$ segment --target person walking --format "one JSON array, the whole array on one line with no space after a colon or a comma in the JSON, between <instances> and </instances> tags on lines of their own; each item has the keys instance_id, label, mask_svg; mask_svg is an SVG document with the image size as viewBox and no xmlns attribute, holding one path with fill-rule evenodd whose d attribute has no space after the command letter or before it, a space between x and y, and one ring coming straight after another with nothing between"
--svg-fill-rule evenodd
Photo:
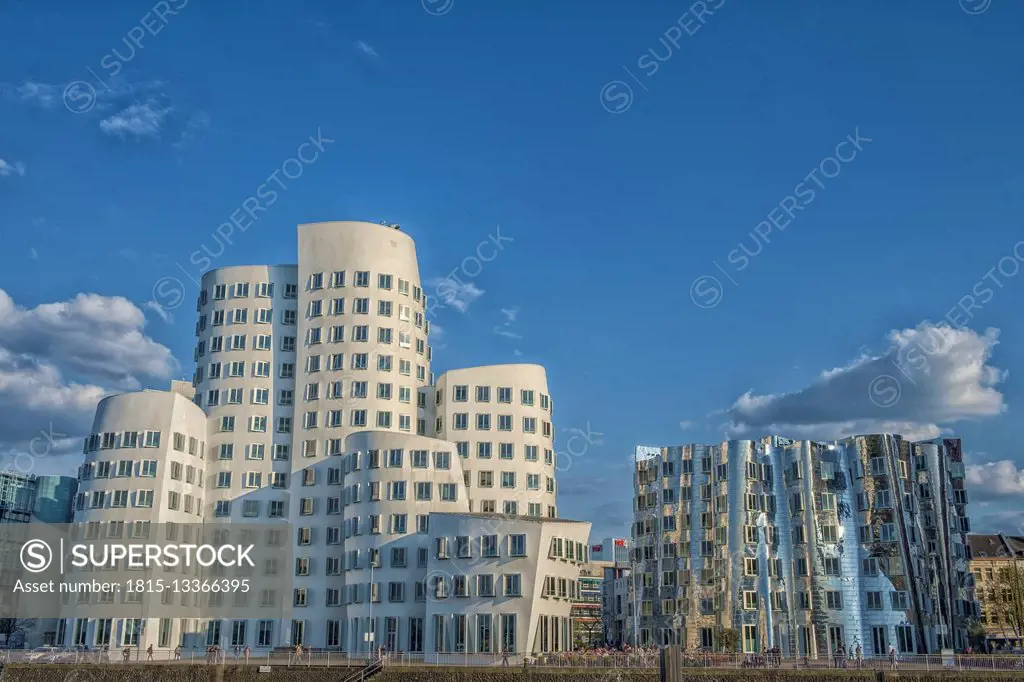
<instances>
[{"instance_id":1,"label":"person walking","mask_svg":"<svg viewBox=\"0 0 1024 682\"><path fill-rule=\"evenodd\" d=\"M124 663L128 663L130 655L130 646L124 646L122 654L122 659Z\"/></svg>"},{"instance_id":2,"label":"person walking","mask_svg":"<svg viewBox=\"0 0 1024 682\"><path fill-rule=\"evenodd\" d=\"M174 660L181 660L181 646L179 645L175 647L174 652Z\"/></svg>"},{"instance_id":3,"label":"person walking","mask_svg":"<svg viewBox=\"0 0 1024 682\"><path fill-rule=\"evenodd\" d=\"M154 648L152 642L147 648L147 661L153 661L154 659L153 654Z\"/></svg>"},{"instance_id":4,"label":"person walking","mask_svg":"<svg viewBox=\"0 0 1024 682\"><path fill-rule=\"evenodd\" d=\"M249 663L250 652L250 648L247 644L244 648L244 654L245 664L248 665Z\"/></svg>"},{"instance_id":5,"label":"person walking","mask_svg":"<svg viewBox=\"0 0 1024 682\"><path fill-rule=\"evenodd\" d=\"M507 646L503 648L502 655L502 667L509 667L509 650Z\"/></svg>"},{"instance_id":6,"label":"person walking","mask_svg":"<svg viewBox=\"0 0 1024 682\"><path fill-rule=\"evenodd\" d=\"M863 668L863 651L860 643L858 643L856 647L855 652L856 660L858 669Z\"/></svg>"},{"instance_id":7,"label":"person walking","mask_svg":"<svg viewBox=\"0 0 1024 682\"><path fill-rule=\"evenodd\" d=\"M890 643L888 654L890 670L894 671L898 668L896 651L894 645Z\"/></svg>"}]
</instances>

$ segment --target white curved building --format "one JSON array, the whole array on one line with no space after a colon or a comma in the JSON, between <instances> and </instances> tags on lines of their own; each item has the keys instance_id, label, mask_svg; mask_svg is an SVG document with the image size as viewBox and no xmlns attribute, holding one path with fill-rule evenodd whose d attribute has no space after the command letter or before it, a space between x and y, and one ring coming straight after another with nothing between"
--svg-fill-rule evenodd
<instances>
[{"instance_id":1,"label":"white curved building","mask_svg":"<svg viewBox=\"0 0 1024 682\"><path fill-rule=\"evenodd\" d=\"M553 443L552 406L544 368L534 364L508 364L450 370L438 378L434 395L435 435L455 442L463 462L471 511L537 517L557 518L554 444Z\"/></svg>"},{"instance_id":2,"label":"white curved building","mask_svg":"<svg viewBox=\"0 0 1024 682\"><path fill-rule=\"evenodd\" d=\"M212 521L248 521L287 518L288 484L292 469L292 435L290 427L294 412L296 349L298 336L296 266L236 266L210 271L204 275L198 304L199 318L196 327L195 372L196 402L209 417L209 480L205 517Z\"/></svg>"},{"instance_id":3,"label":"white curved building","mask_svg":"<svg viewBox=\"0 0 1024 682\"><path fill-rule=\"evenodd\" d=\"M366 633L374 633L373 639L391 650L412 650L417 641L423 641L423 619L409 615L416 605L425 601L428 554L432 538L430 525L431 515L437 512L468 512L468 506L461 465L454 444L427 437L378 431L367 431L349 435L345 446L342 533L344 540L344 554L341 567L344 577L344 594L334 596L334 604L345 604L352 627L339 624L338 639L326 642L329 647L347 643L347 650L355 652L367 646Z\"/></svg>"},{"instance_id":4,"label":"white curved building","mask_svg":"<svg viewBox=\"0 0 1024 682\"><path fill-rule=\"evenodd\" d=\"M91 434L85 442L85 461L79 469L79 487L75 502L75 522L85 524L85 537L148 538L158 523L198 524L203 522L204 488L207 446L207 416L192 401L192 387L182 382L174 382L171 391L144 391L111 396L99 402ZM58 630L58 641L69 645L116 646L122 643L142 644L141 633L146 632L155 646L174 647L184 633L193 631L195 623L173 619L108 618L104 619L75 619Z\"/></svg>"},{"instance_id":5,"label":"white curved building","mask_svg":"<svg viewBox=\"0 0 1024 682\"><path fill-rule=\"evenodd\" d=\"M501 643L520 653L572 648L569 610L581 564L585 563L589 524L558 520L551 401L544 368L529 363L450 370L433 386L426 305L413 239L393 226L362 222L323 222L298 226L298 265L224 267L204 274L197 307L195 406L176 393L146 392L119 396L102 402L90 443L102 443L108 430L133 428L164 433L161 448L178 441L166 424L186 419L185 443L205 443L205 472L192 484L174 478L167 466L156 470L163 487L180 495L180 508L155 507L152 521L177 521L183 516L209 523L282 524L293 537L294 570L284 623L206 623L205 645L265 647L295 645L363 652L374 645L412 652L499 652ZM162 623L127 641L173 648L182 627L168 640ZM479 547L470 566L458 567L441 550L449 545ZM106 520L113 511L83 503L78 521ZM473 621L458 621L459 604L476 609ZM68 643L97 644L87 633L61 638ZM97 483L84 468L82 501ZM459 640L460 624L478 629Z\"/></svg>"}]
</instances>

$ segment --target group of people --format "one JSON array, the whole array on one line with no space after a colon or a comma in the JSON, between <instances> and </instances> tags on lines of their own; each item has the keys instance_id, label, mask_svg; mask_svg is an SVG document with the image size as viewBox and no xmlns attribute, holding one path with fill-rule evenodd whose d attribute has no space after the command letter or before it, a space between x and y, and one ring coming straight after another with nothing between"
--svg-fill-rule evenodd
<instances>
[{"instance_id":1,"label":"group of people","mask_svg":"<svg viewBox=\"0 0 1024 682\"><path fill-rule=\"evenodd\" d=\"M782 651L777 645L770 648L764 647L760 656L753 654L747 654L742 662L742 667L758 667L777 668L781 667L782 657Z\"/></svg>"},{"instance_id":2,"label":"group of people","mask_svg":"<svg viewBox=\"0 0 1024 682\"><path fill-rule=\"evenodd\" d=\"M848 668L848 660L852 660L856 668L862 668L864 664L863 650L859 641L850 655L848 655L844 645L840 643L833 654L832 661L836 668ZM890 643L886 657L888 661L890 670L898 670L898 656L894 645Z\"/></svg>"}]
</instances>

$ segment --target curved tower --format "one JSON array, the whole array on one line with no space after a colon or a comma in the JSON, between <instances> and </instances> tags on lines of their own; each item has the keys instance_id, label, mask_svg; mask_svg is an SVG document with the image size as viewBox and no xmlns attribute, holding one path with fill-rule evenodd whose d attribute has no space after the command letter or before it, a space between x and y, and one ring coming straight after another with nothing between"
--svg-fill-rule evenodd
<instances>
[{"instance_id":1,"label":"curved tower","mask_svg":"<svg viewBox=\"0 0 1024 682\"><path fill-rule=\"evenodd\" d=\"M367 633L373 633L373 641L391 651L407 648L411 651L423 651L425 626L424 618L410 618L410 603L425 602L428 585L428 553L431 548L430 514L438 512L464 513L468 511L461 463L454 444L428 437L378 431L365 431L350 435L345 442L345 479L342 526L344 538L344 594L331 596L344 604L352 627L336 626L343 631L331 647L347 642L347 651L355 653L369 648Z\"/></svg>"},{"instance_id":2,"label":"curved tower","mask_svg":"<svg viewBox=\"0 0 1024 682\"><path fill-rule=\"evenodd\" d=\"M86 525L85 537L126 538L143 538L155 533L157 524L201 524L204 519L204 479L207 466L206 415L190 400L191 386L175 382L172 391L144 391L111 396L99 402L92 430L85 443L85 461L79 470L79 489L76 497L74 523ZM179 620L148 618L70 618L63 639L69 646L115 647L122 642L144 647L149 643L162 647L173 647L179 642L182 632L192 630L190 623ZM92 600L102 599L103 594L87 595ZM84 604L80 599L75 606L83 609Z\"/></svg>"},{"instance_id":3,"label":"curved tower","mask_svg":"<svg viewBox=\"0 0 1024 682\"><path fill-rule=\"evenodd\" d=\"M325 647L333 638L330 626L325 630L320 624L337 618L337 610L328 606L329 588L324 588L324 567L340 555L340 548L328 545L326 539L338 523L336 501L340 496L341 457L346 436L357 431L374 430L413 435L425 431L424 411L417 396L430 379L425 302L412 237L388 225L349 221L306 224L298 227L298 283L294 405L289 516L297 531L296 562L312 565L308 575L295 576L296 598L290 641Z\"/></svg>"},{"instance_id":4,"label":"curved tower","mask_svg":"<svg viewBox=\"0 0 1024 682\"><path fill-rule=\"evenodd\" d=\"M455 442L463 460L471 511L476 512L551 518L557 517L555 469L551 399L548 391L546 373L542 366L531 364L508 364L449 370L437 380L435 398L436 421L434 425L437 437Z\"/></svg>"},{"instance_id":5,"label":"curved tower","mask_svg":"<svg viewBox=\"0 0 1024 682\"><path fill-rule=\"evenodd\" d=\"M296 266L236 266L214 270L204 274L198 307L195 383L197 403L209 417L207 520L258 523L287 518L286 507L292 455L292 425L295 397L296 348L298 336Z\"/></svg>"}]
</instances>

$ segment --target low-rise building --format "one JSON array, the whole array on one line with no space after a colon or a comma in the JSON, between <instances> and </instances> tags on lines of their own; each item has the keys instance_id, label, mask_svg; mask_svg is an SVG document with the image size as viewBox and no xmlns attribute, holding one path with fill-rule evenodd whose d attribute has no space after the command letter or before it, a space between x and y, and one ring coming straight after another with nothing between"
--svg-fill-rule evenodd
<instances>
[{"instance_id":1,"label":"low-rise building","mask_svg":"<svg viewBox=\"0 0 1024 682\"><path fill-rule=\"evenodd\" d=\"M980 608L978 621L984 632L985 648L989 650L1014 650L1024 645L1024 537L999 534L973 534L968 536L971 553L970 568L974 580L975 592Z\"/></svg>"},{"instance_id":2,"label":"low-rise building","mask_svg":"<svg viewBox=\"0 0 1024 682\"><path fill-rule=\"evenodd\" d=\"M605 570L613 565L613 562L592 560L581 567L579 575L579 597L573 602L571 613L575 630L574 644L576 648L594 648L602 646L605 641L602 617L602 592Z\"/></svg>"}]
</instances>

